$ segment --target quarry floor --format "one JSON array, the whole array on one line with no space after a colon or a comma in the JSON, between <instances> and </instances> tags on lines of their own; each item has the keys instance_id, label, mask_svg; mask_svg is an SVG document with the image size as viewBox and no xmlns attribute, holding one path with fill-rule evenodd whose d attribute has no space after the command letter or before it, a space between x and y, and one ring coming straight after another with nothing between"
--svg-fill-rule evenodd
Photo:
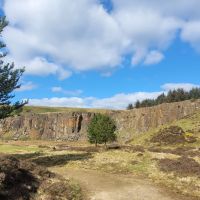
<instances>
[{"instance_id":1,"label":"quarry floor","mask_svg":"<svg viewBox=\"0 0 200 200\"><path fill-rule=\"evenodd\" d=\"M104 173L99 171L94 170L90 170L66 168L61 168L63 167L57 168L57 167L50 170L57 173L67 178L70 178L78 182L82 189L88 200L181 200L191 200L191 198L187 198L174 193L157 185L146 179L137 177L130 175L116 175L108 173Z\"/></svg>"},{"instance_id":2,"label":"quarry floor","mask_svg":"<svg viewBox=\"0 0 200 200\"><path fill-rule=\"evenodd\" d=\"M152 148L140 146L125 146L119 149L112 149L96 148L92 146L81 144L72 144L51 142L35 141L23 142L0 142L0 153L11 155L21 160L25 160L44 167L68 180L72 180L80 186L82 190L84 198L74 200L196 200L200 199L200 152L199 145L192 147L179 146L181 147L172 146L167 148L162 147ZM199 163L199 165L194 167L194 171L189 170L190 173L185 176L179 176L182 165L174 169L173 173L162 171L162 168L159 168L159 164L164 159L169 159L169 162L176 161L179 163L178 159L186 156L186 155ZM189 169L193 169L193 165L189 165Z\"/></svg>"}]
</instances>

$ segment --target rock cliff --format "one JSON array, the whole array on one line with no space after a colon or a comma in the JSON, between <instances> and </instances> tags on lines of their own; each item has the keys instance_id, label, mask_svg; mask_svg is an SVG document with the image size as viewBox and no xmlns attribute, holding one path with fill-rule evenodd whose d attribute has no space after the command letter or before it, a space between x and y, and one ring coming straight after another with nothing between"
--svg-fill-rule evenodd
<instances>
[{"instance_id":1,"label":"rock cliff","mask_svg":"<svg viewBox=\"0 0 200 200\"><path fill-rule=\"evenodd\" d=\"M128 141L134 137L134 134L139 133L143 133L147 131L152 128L155 128L162 125L167 124L174 121L174 120L178 120L194 113L198 111L200 111L200 100L199 100L191 102L192 101L186 101L174 103L167 103L152 107L146 108L134 109L130 111L117 112L113 114L112 114L116 122L118 129L119 136L120 140L124 141Z\"/></svg>"},{"instance_id":2,"label":"rock cliff","mask_svg":"<svg viewBox=\"0 0 200 200\"><path fill-rule=\"evenodd\" d=\"M21 116L11 117L1 121L0 126L0 137L7 138L7 139L11 138L16 140L19 139L37 139L60 140L65 140L70 141L85 140L86 138L87 126L90 120L94 113L76 113L71 112L67 113L56 113L34 114L26 114Z\"/></svg>"},{"instance_id":3,"label":"rock cliff","mask_svg":"<svg viewBox=\"0 0 200 200\"><path fill-rule=\"evenodd\" d=\"M87 136L87 128L88 124L95 113L85 112L70 112L66 113L62 112L63 113L25 114L21 116L8 118L0 122L0 137L2 138L19 140L17 139L37 139L60 140L74 141L81 140L86 140ZM118 138L122 141L127 141L133 138L135 133L140 133L145 132L152 128L180 119L186 116L194 113L199 110L200 112L200 100L192 102L188 101L180 102L176 103L164 104L148 108L144 108L136 109L129 111L111 111L107 113L116 121Z\"/></svg>"}]
</instances>

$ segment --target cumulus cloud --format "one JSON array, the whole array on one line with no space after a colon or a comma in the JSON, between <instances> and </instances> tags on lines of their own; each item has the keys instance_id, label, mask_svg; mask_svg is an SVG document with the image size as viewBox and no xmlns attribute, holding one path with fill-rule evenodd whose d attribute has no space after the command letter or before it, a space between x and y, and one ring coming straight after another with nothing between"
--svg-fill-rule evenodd
<instances>
[{"instance_id":1,"label":"cumulus cloud","mask_svg":"<svg viewBox=\"0 0 200 200\"><path fill-rule=\"evenodd\" d=\"M75 70L84 70L97 69L105 67L109 67L111 68L120 63L123 43L122 40L123 37L117 23L104 9L102 5L92 0L79 0L75 1L67 0L55 0L51 1L45 0L7 0L5 3L4 9L10 23L10 27L4 32L4 37L11 54L18 60L28 60L33 59L36 57L47 56L54 60L58 66L65 66L68 68L72 68Z\"/></svg>"},{"instance_id":2,"label":"cumulus cloud","mask_svg":"<svg viewBox=\"0 0 200 200\"><path fill-rule=\"evenodd\" d=\"M161 86L161 90L157 92L141 92L127 93L129 94L124 93L120 93L110 97L105 98L87 97L60 97L62 98L55 97L51 98L35 99L30 99L29 102L30 105L39 106L45 106L68 107L89 108L97 108L118 109L125 109L129 103L130 103L134 104L137 100L141 101L145 99L153 99L157 98L160 94L165 93L166 93L170 90L181 88L182 88L187 91L191 90L193 88L200 87L200 85L198 85L190 83L167 83ZM52 90L54 92L62 92L60 93L67 92L60 87L53 87Z\"/></svg>"},{"instance_id":3,"label":"cumulus cloud","mask_svg":"<svg viewBox=\"0 0 200 200\"><path fill-rule=\"evenodd\" d=\"M61 87L56 87L58 86L54 87L51 88L52 92L56 93L60 93L64 94L68 96L78 96L82 94L84 92L81 90L66 90Z\"/></svg>"},{"instance_id":4,"label":"cumulus cloud","mask_svg":"<svg viewBox=\"0 0 200 200\"><path fill-rule=\"evenodd\" d=\"M10 55L14 60L27 66L27 73L36 75L41 74L46 75L53 74L57 75L62 79L69 77L73 71L98 70L111 71L122 63L124 57L127 55L132 56L132 65L145 64L155 64L161 62L164 58L163 52L172 44L174 39L180 35L182 40L188 42L197 49L199 49L200 43L200 15L199 10L200 4L200 0L170 0L166 1L156 0L112 0L112 9L109 13L100 2L95 0L78 0L74 1L68 0L6 0L4 6L4 11L10 22L9 26L5 31L3 36L8 47Z\"/></svg>"},{"instance_id":5,"label":"cumulus cloud","mask_svg":"<svg viewBox=\"0 0 200 200\"><path fill-rule=\"evenodd\" d=\"M29 99L29 105L40 106L48 106L46 105L53 107L82 107L84 108L86 106L85 103L86 100L76 97L72 97L68 98L64 97L62 98L55 97L51 98L35 99Z\"/></svg>"},{"instance_id":6,"label":"cumulus cloud","mask_svg":"<svg viewBox=\"0 0 200 200\"><path fill-rule=\"evenodd\" d=\"M137 92L135 93L125 94L123 93L114 95L113 97L100 99L95 99L95 100L91 102L91 107L96 108L105 108L118 109L122 109L126 108L129 103L134 103L138 100L143 100L147 98L156 98L159 94L160 96L161 92L154 92L150 93L146 92Z\"/></svg>"},{"instance_id":7,"label":"cumulus cloud","mask_svg":"<svg viewBox=\"0 0 200 200\"><path fill-rule=\"evenodd\" d=\"M195 88L200 87L200 85L193 84L189 83L167 83L163 85L162 84L161 88L166 91L177 89L181 88L185 90L186 91L188 91L192 89L193 88Z\"/></svg>"},{"instance_id":8,"label":"cumulus cloud","mask_svg":"<svg viewBox=\"0 0 200 200\"><path fill-rule=\"evenodd\" d=\"M72 72L63 68L61 65L58 65L52 62L50 62L46 59L41 57L36 57L31 60L24 61L20 61L18 60L14 62L16 68L20 68L25 67L25 74L32 75L43 76L52 75L57 75L60 80L63 80L70 77L72 74ZM8 63L12 63L14 59L14 57L9 56L3 59Z\"/></svg>"},{"instance_id":9,"label":"cumulus cloud","mask_svg":"<svg viewBox=\"0 0 200 200\"><path fill-rule=\"evenodd\" d=\"M37 85L31 82L26 82L28 83L22 83L21 87L17 89L16 90L16 91L21 92L26 91L30 91L37 88Z\"/></svg>"},{"instance_id":10,"label":"cumulus cloud","mask_svg":"<svg viewBox=\"0 0 200 200\"><path fill-rule=\"evenodd\" d=\"M148 98L156 98L162 92L154 92L150 93L146 92L135 92L137 93L125 94L123 93L114 95L113 97L98 99L100 98L88 97L84 98L74 97L66 97L60 98L54 97L54 98L34 99L30 99L29 102L30 105L41 106L46 106L67 107L72 107L93 108L99 108L120 109L124 109L129 103L133 103L137 101L138 100L142 100ZM62 90L59 88L55 88L53 89L60 92Z\"/></svg>"},{"instance_id":11,"label":"cumulus cloud","mask_svg":"<svg viewBox=\"0 0 200 200\"><path fill-rule=\"evenodd\" d=\"M181 38L185 41L190 43L196 50L200 52L200 19L199 21L195 21L189 22L184 24L183 30L181 34Z\"/></svg>"}]
</instances>

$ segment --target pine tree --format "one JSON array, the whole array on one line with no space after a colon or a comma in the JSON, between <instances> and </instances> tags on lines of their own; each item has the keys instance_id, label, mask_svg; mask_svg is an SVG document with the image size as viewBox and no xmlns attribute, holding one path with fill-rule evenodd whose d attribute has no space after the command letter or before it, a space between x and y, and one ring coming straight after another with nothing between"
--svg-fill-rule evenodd
<instances>
[{"instance_id":1,"label":"pine tree","mask_svg":"<svg viewBox=\"0 0 200 200\"><path fill-rule=\"evenodd\" d=\"M166 97L164 93L163 93L157 97L156 102L157 105L160 104L164 103L166 101Z\"/></svg>"},{"instance_id":2,"label":"pine tree","mask_svg":"<svg viewBox=\"0 0 200 200\"><path fill-rule=\"evenodd\" d=\"M146 99L140 102L141 101L137 101L135 104L135 108L148 107L154 106L157 105L164 103L167 103L178 102L193 99L200 99L200 88L194 88L189 91L184 91L184 89L180 88L172 90L171 90L165 95L164 93L160 95L155 99Z\"/></svg>"},{"instance_id":3,"label":"pine tree","mask_svg":"<svg viewBox=\"0 0 200 200\"><path fill-rule=\"evenodd\" d=\"M132 105L131 103L127 106L127 110L130 110L134 109L133 103Z\"/></svg>"},{"instance_id":4,"label":"pine tree","mask_svg":"<svg viewBox=\"0 0 200 200\"><path fill-rule=\"evenodd\" d=\"M200 88L192 88L194 89L190 90L188 95L190 99L199 99L200 97Z\"/></svg>"},{"instance_id":5,"label":"pine tree","mask_svg":"<svg viewBox=\"0 0 200 200\"><path fill-rule=\"evenodd\" d=\"M137 100L135 104L135 108L140 108L141 106L141 104L139 100Z\"/></svg>"},{"instance_id":6,"label":"pine tree","mask_svg":"<svg viewBox=\"0 0 200 200\"><path fill-rule=\"evenodd\" d=\"M4 63L3 59L6 55L5 50L6 45L1 41L0 42L0 91L0 119L1 119L5 118L18 111L27 103L27 101L23 102L19 102L12 103L11 101L15 96L13 93L13 91L19 88L20 88L20 84L18 84L19 80L22 75L24 71L24 69L15 69L14 67L14 63L10 64L8 63ZM0 17L0 36L4 29L8 24L5 17Z\"/></svg>"}]
</instances>

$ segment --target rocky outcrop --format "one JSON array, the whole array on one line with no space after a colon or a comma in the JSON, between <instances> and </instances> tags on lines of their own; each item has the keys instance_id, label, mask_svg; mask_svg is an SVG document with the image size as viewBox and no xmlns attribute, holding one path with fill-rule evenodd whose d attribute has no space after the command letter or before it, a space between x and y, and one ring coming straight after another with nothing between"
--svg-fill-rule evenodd
<instances>
[{"instance_id":1,"label":"rocky outcrop","mask_svg":"<svg viewBox=\"0 0 200 200\"><path fill-rule=\"evenodd\" d=\"M134 109L130 111L118 112L113 115L117 125L120 140L124 141L128 141L134 137L134 134L139 133L143 133L147 131L152 128L156 128L156 127L175 121L173 120L178 120L194 113L198 111L199 110L200 112L200 100L197 100L192 102L190 101L186 101L174 103L167 103L152 107L136 109Z\"/></svg>"},{"instance_id":2,"label":"rocky outcrop","mask_svg":"<svg viewBox=\"0 0 200 200\"><path fill-rule=\"evenodd\" d=\"M0 136L6 138L12 138L16 140L19 139L38 139L59 140L63 140L74 141L87 139L86 138L87 127L91 117L95 114L91 113L47 113L45 114L28 114L20 116L9 118L1 121L0 126Z\"/></svg>"},{"instance_id":3,"label":"rocky outcrop","mask_svg":"<svg viewBox=\"0 0 200 200\"><path fill-rule=\"evenodd\" d=\"M74 141L81 140L86 140L87 134L87 128L88 124L95 113L85 112L70 112L66 113L56 113L34 114L28 114L21 116L9 118L1 121L0 126L0 137L11 139L37 139L60 140ZM133 138L135 133L142 133L147 131L151 128L154 128L171 122L177 120L194 113L200 109L200 100L192 102L188 101L180 102L176 103L164 104L153 107L136 109L129 111L111 111L107 113L116 121L118 138L122 141L127 141Z\"/></svg>"}]
</instances>

